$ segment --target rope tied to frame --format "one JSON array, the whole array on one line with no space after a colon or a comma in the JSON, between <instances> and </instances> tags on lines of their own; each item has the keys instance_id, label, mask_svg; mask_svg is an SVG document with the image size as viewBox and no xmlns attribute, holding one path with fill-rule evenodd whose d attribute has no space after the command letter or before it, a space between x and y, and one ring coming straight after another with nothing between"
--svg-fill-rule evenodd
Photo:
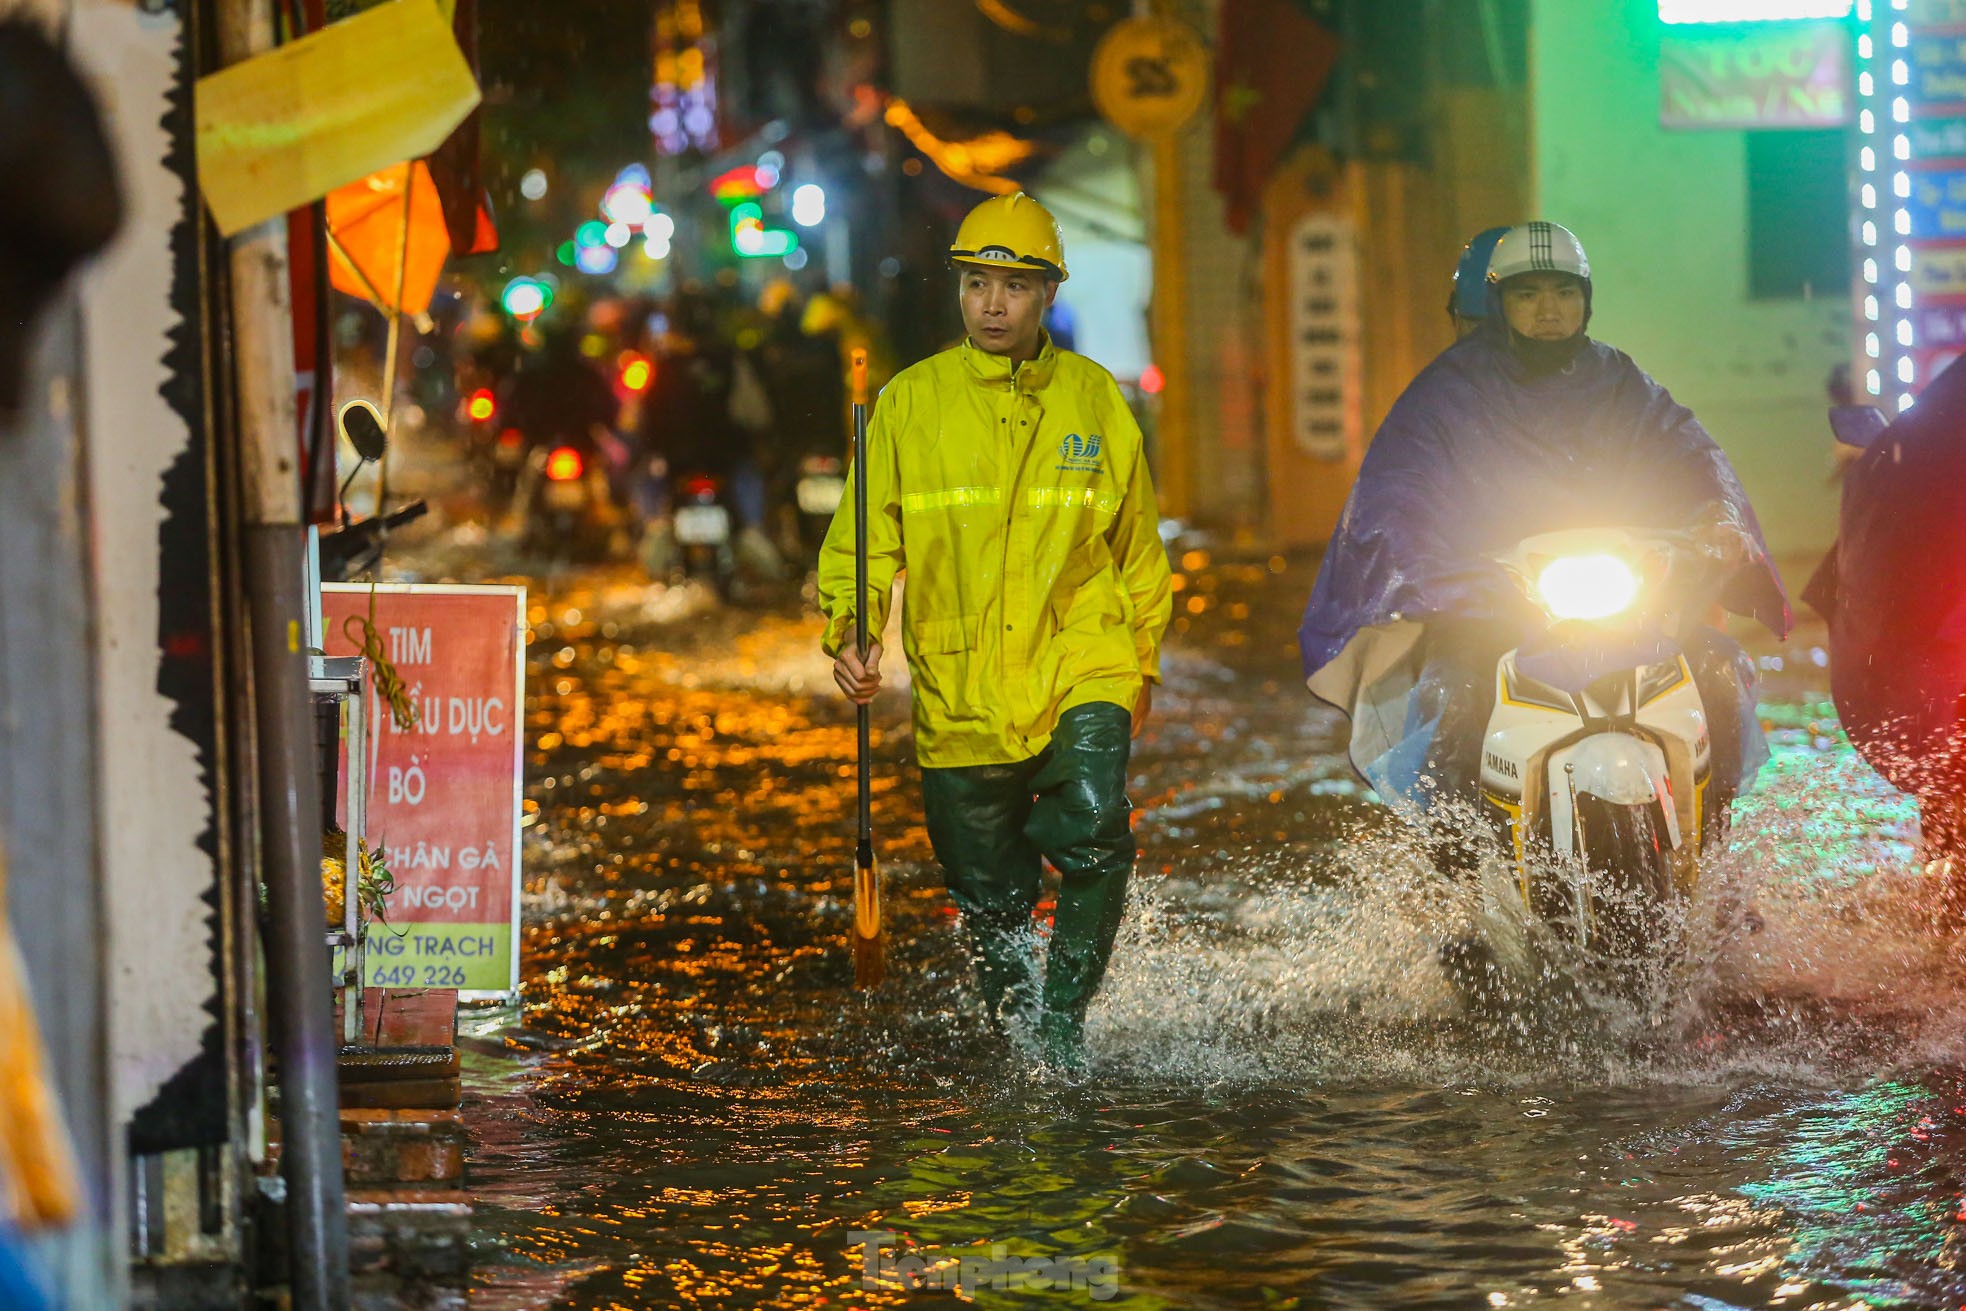
<instances>
[{"instance_id":1,"label":"rope tied to frame","mask_svg":"<svg viewBox=\"0 0 1966 1311\"><path fill-rule=\"evenodd\" d=\"M343 621L343 634L369 664L377 691L390 707L391 717L398 731L409 731L419 725L418 710L388 653L375 622L377 583L372 578L367 615L350 615ZM351 625L359 625L359 633L351 630Z\"/></svg>"}]
</instances>

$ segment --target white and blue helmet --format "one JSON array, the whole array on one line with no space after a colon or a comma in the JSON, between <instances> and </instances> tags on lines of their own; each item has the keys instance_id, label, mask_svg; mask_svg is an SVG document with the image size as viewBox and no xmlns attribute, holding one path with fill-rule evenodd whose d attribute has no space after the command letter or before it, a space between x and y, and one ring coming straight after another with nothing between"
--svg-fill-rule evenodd
<instances>
[{"instance_id":1,"label":"white and blue helmet","mask_svg":"<svg viewBox=\"0 0 1966 1311\"><path fill-rule=\"evenodd\" d=\"M1552 272L1574 275L1589 284L1591 277L1589 260L1578 238L1569 230L1561 225L1544 221L1534 221L1511 228L1501 236L1488 262L1487 281L1492 286L1498 286L1511 277L1527 273Z\"/></svg>"}]
</instances>

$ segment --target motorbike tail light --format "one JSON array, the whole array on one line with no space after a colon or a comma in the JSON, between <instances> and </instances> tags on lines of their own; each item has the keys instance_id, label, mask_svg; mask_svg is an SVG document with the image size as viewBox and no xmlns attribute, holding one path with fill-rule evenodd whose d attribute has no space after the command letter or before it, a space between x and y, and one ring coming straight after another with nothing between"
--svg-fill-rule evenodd
<instances>
[{"instance_id":1,"label":"motorbike tail light","mask_svg":"<svg viewBox=\"0 0 1966 1311\"><path fill-rule=\"evenodd\" d=\"M717 480L708 476L698 476L690 479L684 484L684 495L688 498L697 500L714 499L720 489Z\"/></svg>"},{"instance_id":2,"label":"motorbike tail light","mask_svg":"<svg viewBox=\"0 0 1966 1311\"><path fill-rule=\"evenodd\" d=\"M547 479L556 482L564 482L578 480L584 474L584 461L579 451L571 447L561 446L552 450L548 456L545 469Z\"/></svg>"},{"instance_id":3,"label":"motorbike tail light","mask_svg":"<svg viewBox=\"0 0 1966 1311\"><path fill-rule=\"evenodd\" d=\"M471 420L484 423L492 418L496 410L494 394L488 389L479 389L471 394L467 402L467 412Z\"/></svg>"},{"instance_id":4,"label":"motorbike tail light","mask_svg":"<svg viewBox=\"0 0 1966 1311\"><path fill-rule=\"evenodd\" d=\"M523 442L523 433L516 428L506 428L499 434L498 441L501 446L508 448L518 448Z\"/></svg>"}]
</instances>

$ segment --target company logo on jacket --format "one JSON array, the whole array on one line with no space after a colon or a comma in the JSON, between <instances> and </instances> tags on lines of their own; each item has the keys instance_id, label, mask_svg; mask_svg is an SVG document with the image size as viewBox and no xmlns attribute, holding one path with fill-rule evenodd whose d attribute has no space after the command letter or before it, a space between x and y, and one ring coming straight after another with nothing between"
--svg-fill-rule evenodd
<instances>
[{"instance_id":1,"label":"company logo on jacket","mask_svg":"<svg viewBox=\"0 0 1966 1311\"><path fill-rule=\"evenodd\" d=\"M1103 466L1102 456L1103 440L1099 435L1083 436L1075 433L1068 435L1061 440L1059 449L1063 462L1058 468L1063 471L1099 472Z\"/></svg>"}]
</instances>

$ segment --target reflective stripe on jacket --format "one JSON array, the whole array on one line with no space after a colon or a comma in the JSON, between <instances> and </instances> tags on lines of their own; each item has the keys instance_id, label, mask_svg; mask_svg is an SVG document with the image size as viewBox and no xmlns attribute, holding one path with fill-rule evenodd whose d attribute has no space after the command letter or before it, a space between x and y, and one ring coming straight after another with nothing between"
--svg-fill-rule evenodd
<instances>
[{"instance_id":1,"label":"reflective stripe on jacket","mask_svg":"<svg viewBox=\"0 0 1966 1311\"><path fill-rule=\"evenodd\" d=\"M964 343L903 371L882 391L870 421L865 463L869 501L869 634L883 630L897 573L907 570L902 636L913 682L917 757L927 768L1013 762L1040 753L1065 709L1095 701L1134 707L1143 677L1158 680L1160 639L1171 615L1170 573L1141 435L1110 374L1087 358L1053 347L1047 338L1039 357L1020 366ZM821 550L818 579L827 654L852 641L855 586L854 496L850 485Z\"/></svg>"}]
</instances>

